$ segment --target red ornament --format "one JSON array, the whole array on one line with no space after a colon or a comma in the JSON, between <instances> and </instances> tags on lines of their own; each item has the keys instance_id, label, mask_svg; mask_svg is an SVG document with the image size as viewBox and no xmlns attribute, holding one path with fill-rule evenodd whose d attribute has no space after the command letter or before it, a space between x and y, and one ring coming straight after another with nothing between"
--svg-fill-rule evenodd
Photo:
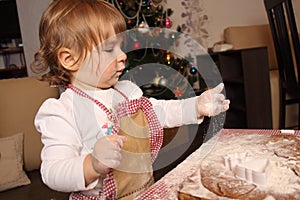
<instances>
[{"instance_id":1,"label":"red ornament","mask_svg":"<svg viewBox=\"0 0 300 200\"><path fill-rule=\"evenodd\" d=\"M159 34L160 34L162 30L159 28L154 28L152 31L152 35L155 36L159 36Z\"/></svg>"},{"instance_id":2,"label":"red ornament","mask_svg":"<svg viewBox=\"0 0 300 200\"><path fill-rule=\"evenodd\" d=\"M139 49L140 47L140 42L139 41L135 41L133 45L135 49Z\"/></svg>"},{"instance_id":3,"label":"red ornament","mask_svg":"<svg viewBox=\"0 0 300 200\"><path fill-rule=\"evenodd\" d=\"M182 96L183 94L183 90L178 87L174 90L173 94L174 92L175 97L177 97L177 98Z\"/></svg>"},{"instance_id":4,"label":"red ornament","mask_svg":"<svg viewBox=\"0 0 300 200\"><path fill-rule=\"evenodd\" d=\"M170 18L166 18L165 20L165 24L166 28L171 28L172 26L172 22Z\"/></svg>"}]
</instances>

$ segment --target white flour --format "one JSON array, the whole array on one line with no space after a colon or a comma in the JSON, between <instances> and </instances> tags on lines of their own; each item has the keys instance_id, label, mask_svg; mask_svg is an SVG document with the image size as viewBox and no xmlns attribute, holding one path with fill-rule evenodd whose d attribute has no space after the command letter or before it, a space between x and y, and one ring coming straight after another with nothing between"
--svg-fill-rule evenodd
<instances>
[{"instance_id":1,"label":"white flour","mask_svg":"<svg viewBox=\"0 0 300 200\"><path fill-rule=\"evenodd\" d=\"M220 158L225 157L224 152L226 152L226 155L234 153L247 153L247 154L257 158L265 158L269 160L269 170L267 174L267 184L264 186L258 186L260 190L271 191L281 194L292 194L296 191L300 191L300 177L295 174L291 167L296 165L296 162L300 165L299 156L297 161L292 157L293 161L289 156L280 157L275 155L274 150L278 151L279 147L283 145L292 146L290 145L295 145L294 141L290 141L286 139L279 141L274 142L268 141L270 136L266 135L252 135L240 135L236 137L232 137L228 138L225 136L222 140L218 142L209 156L211 161L211 159L215 158L216 163L220 163ZM225 165L223 170L226 170ZM282 152L286 153L286 150ZM231 173L230 171L225 173Z\"/></svg>"}]
</instances>

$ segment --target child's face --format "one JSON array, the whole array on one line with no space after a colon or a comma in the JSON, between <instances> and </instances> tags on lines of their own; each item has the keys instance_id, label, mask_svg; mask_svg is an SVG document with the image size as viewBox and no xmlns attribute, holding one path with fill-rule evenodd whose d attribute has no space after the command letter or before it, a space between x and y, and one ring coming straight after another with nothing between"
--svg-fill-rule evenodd
<instances>
[{"instance_id":1,"label":"child's face","mask_svg":"<svg viewBox=\"0 0 300 200\"><path fill-rule=\"evenodd\" d=\"M78 83L86 88L93 88L106 89L111 87L115 85L119 79L120 76L125 68L125 62L127 58L126 54L121 50L122 39L115 37L107 40L99 46L95 47L87 56L87 57L79 67L79 69L76 73L75 80L75 84L79 84Z\"/></svg>"},{"instance_id":2,"label":"child's face","mask_svg":"<svg viewBox=\"0 0 300 200\"><path fill-rule=\"evenodd\" d=\"M102 65L104 70L99 80L98 87L103 89L112 87L116 84L120 76L125 68L125 64L127 57L125 53L121 50L121 46L122 40L119 38L114 38L111 40L109 40L104 43L101 55L101 62L105 65Z\"/></svg>"}]
</instances>

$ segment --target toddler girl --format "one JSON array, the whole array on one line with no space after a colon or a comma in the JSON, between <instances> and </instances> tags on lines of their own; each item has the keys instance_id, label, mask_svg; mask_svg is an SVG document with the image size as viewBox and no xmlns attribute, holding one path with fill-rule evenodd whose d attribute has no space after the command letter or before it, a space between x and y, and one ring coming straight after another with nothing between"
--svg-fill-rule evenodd
<instances>
[{"instance_id":1,"label":"toddler girl","mask_svg":"<svg viewBox=\"0 0 300 200\"><path fill-rule=\"evenodd\" d=\"M40 41L40 49L35 55L34 68L39 71L48 70L43 79L55 86L61 86L65 88L59 99L49 99L44 102L37 113L35 120L36 129L43 134L41 138L44 145L41 154L42 161L41 172L43 181L52 189L71 193L70 199L132 199L143 192L153 183L152 172L152 165L162 144L164 127L174 127L194 123L201 123L204 116L213 116L225 111L229 108L229 101L220 93L223 88L222 84L213 89L206 91L202 95L184 100L157 100L152 98L148 99L142 96L142 92L138 86L128 81L117 81L125 68L126 56L121 49L122 38L117 36L126 30L126 24L122 16L115 7L105 1L99 0L54 0L45 11L41 19L39 31Z\"/></svg>"}]
</instances>

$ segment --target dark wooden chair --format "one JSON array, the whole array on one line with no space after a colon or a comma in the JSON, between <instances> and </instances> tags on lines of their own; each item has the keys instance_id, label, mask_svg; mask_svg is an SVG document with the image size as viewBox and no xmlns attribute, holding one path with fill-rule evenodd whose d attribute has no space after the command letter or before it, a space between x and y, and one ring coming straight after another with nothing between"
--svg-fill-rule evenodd
<instances>
[{"instance_id":1,"label":"dark wooden chair","mask_svg":"<svg viewBox=\"0 0 300 200\"><path fill-rule=\"evenodd\" d=\"M285 126L286 116L286 106L292 104L298 104L298 130L300 127L300 87L299 83L300 73L300 51L299 34L297 30L297 25L296 25L293 7L291 0L264 0L264 3L267 14L274 43L278 65L280 77L280 128L288 128Z\"/></svg>"}]
</instances>

